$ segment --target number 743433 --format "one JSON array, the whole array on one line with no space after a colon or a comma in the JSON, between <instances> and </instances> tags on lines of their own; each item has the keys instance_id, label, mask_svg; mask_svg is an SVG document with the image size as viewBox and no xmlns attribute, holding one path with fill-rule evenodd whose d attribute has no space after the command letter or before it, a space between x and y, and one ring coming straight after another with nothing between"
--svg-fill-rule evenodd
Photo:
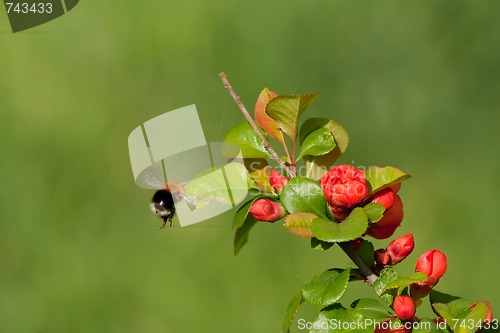
<instances>
[{"instance_id":1,"label":"number 743433","mask_svg":"<svg viewBox=\"0 0 500 333\"><path fill-rule=\"evenodd\" d=\"M52 3L49 2L45 3L39 2L41 3L32 3L32 4L24 2L13 3L6 2L7 12L9 15L11 12L21 14L26 14L30 13L37 14L50 14L53 10Z\"/></svg>"}]
</instances>

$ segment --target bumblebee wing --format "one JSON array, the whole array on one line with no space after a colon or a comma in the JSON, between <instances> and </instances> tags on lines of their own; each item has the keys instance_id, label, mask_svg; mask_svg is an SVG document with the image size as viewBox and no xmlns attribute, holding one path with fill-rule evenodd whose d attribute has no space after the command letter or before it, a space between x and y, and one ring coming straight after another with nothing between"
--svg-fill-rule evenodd
<instances>
[{"instance_id":1,"label":"bumblebee wing","mask_svg":"<svg viewBox=\"0 0 500 333\"><path fill-rule=\"evenodd\" d=\"M153 173L145 172L142 179L147 186L152 189L164 189L165 187L165 181L162 179L158 179L155 175L151 174Z\"/></svg>"}]
</instances>

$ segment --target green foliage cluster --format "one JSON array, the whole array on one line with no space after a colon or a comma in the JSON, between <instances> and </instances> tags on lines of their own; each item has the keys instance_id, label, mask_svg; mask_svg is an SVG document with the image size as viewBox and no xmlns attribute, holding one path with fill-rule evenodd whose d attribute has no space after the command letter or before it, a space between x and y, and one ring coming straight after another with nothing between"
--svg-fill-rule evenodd
<instances>
[{"instance_id":1,"label":"green foliage cluster","mask_svg":"<svg viewBox=\"0 0 500 333\"><path fill-rule=\"evenodd\" d=\"M409 321L399 319L394 306L396 298L403 295L413 295L409 287L414 284L425 284L428 279L427 275L419 271L409 276L399 276L392 266L377 265L373 243L365 239L369 226L380 221L387 210L384 205L364 200L342 220L334 217L319 180L346 149L349 139L346 130L333 120L316 118L305 121L299 129L299 119L309 105L316 99L318 95L279 95L265 88L259 96L255 109L256 121L260 126L251 118L233 127L224 140L239 146L245 160L262 159L258 165L260 169L247 168L248 184L258 193L240 207L234 216L234 253L237 254L248 241L249 232L259 223L259 219L250 211L259 199L268 199L275 205L282 205L287 213L278 221L283 221L283 226L294 235L310 239L312 249L327 250L337 243L352 258L357 257L361 263L355 261L359 269L332 268L315 277L294 296L288 307L283 326L283 332L288 333L298 309L302 302L320 308L317 319L307 327L311 333L358 332L402 332L402 328L382 329L380 325L387 323L402 327L404 332L441 332L472 333L480 330L495 331L498 327L498 321L491 321L490 307L488 303L467 301L459 298L433 291L429 297L430 305L439 319L435 320L414 318ZM375 167L364 170L369 190L368 199L385 189L399 184L411 176L394 167ZM362 280L371 283L379 299L362 298L353 302L349 308L345 308L340 301L350 283ZM271 180L267 159L271 158L272 147L268 141L269 136L275 138L288 155L277 161L289 177ZM298 175L296 171L301 161L306 165L306 175ZM378 268L376 279L371 282L367 274ZM421 296L414 296L417 308L423 303ZM299 155L295 158L296 144L300 146ZM355 249L352 242L359 242L359 246ZM285 182L276 188L276 181ZM414 325L411 329L405 330L408 324ZM439 320L443 320L445 324L439 325ZM301 138L297 142L298 132Z\"/></svg>"}]
</instances>

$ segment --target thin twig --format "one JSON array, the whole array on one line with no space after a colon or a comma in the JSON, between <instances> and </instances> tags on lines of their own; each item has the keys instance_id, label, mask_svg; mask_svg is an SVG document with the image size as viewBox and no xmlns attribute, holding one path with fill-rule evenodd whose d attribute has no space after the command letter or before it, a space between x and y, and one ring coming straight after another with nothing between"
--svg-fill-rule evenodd
<instances>
[{"instance_id":1,"label":"thin twig","mask_svg":"<svg viewBox=\"0 0 500 333\"><path fill-rule=\"evenodd\" d=\"M293 165L294 166L296 161L293 159L295 158L291 156L293 155L290 155L288 148L284 140L281 142L283 142L282 145L284 149L288 159L289 163Z\"/></svg>"},{"instance_id":2,"label":"thin twig","mask_svg":"<svg viewBox=\"0 0 500 333\"><path fill-rule=\"evenodd\" d=\"M242 112L246 119L252 127L254 131L261 141L262 141L265 148L277 162L283 170L287 170L287 172L290 178L295 177L295 170L285 164L285 162L281 159L279 157L269 143L262 134L260 130L255 123L246 108L242 102L240 97L237 95L229 82L225 73L221 72L219 75L224 83L224 86L228 91Z\"/></svg>"},{"instance_id":3,"label":"thin twig","mask_svg":"<svg viewBox=\"0 0 500 333\"><path fill-rule=\"evenodd\" d=\"M366 281L371 285L375 284L374 283L378 278L378 276L367 266L359 255L353 250L348 242L344 243L339 243L339 245L342 249L356 265L361 271L366 278Z\"/></svg>"}]
</instances>

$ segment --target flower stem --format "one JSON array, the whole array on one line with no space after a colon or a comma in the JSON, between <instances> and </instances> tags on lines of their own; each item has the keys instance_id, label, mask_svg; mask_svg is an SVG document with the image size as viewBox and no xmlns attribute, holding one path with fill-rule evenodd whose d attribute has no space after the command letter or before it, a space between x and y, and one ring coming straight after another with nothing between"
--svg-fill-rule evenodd
<instances>
[{"instance_id":1,"label":"flower stem","mask_svg":"<svg viewBox=\"0 0 500 333\"><path fill-rule=\"evenodd\" d=\"M348 241L343 243L339 243L339 245L342 249L356 265L361 271L366 278L366 281L371 285L375 284L374 283L378 278L378 276L364 263L362 259L351 246Z\"/></svg>"},{"instance_id":2,"label":"flower stem","mask_svg":"<svg viewBox=\"0 0 500 333\"><path fill-rule=\"evenodd\" d=\"M221 72L219 75L224 83L224 86L228 91L242 112L246 119L252 127L254 131L259 138L263 143L265 148L270 154L273 158L280 166L283 170L287 170L287 172L290 178L295 177L296 173L294 168L287 166L283 160L279 158L279 157L266 139L262 134L260 130L250 115L246 108L242 102L240 97L237 95L229 82L225 73Z\"/></svg>"}]
</instances>

